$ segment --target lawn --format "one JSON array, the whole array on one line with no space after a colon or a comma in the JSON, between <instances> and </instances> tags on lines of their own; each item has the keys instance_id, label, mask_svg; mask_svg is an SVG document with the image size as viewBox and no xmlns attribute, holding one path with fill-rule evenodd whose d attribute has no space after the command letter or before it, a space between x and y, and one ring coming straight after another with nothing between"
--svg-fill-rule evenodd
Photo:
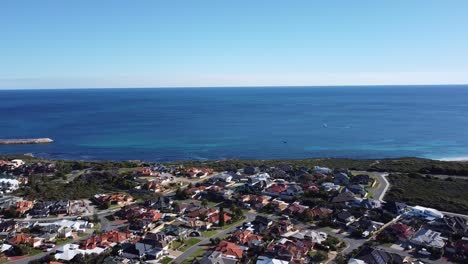
<instances>
[{"instance_id":1,"label":"lawn","mask_svg":"<svg viewBox=\"0 0 468 264\"><path fill-rule=\"evenodd\" d=\"M214 230L210 230L202 232L202 236L208 238L213 236L217 234L220 231Z\"/></svg>"},{"instance_id":2,"label":"lawn","mask_svg":"<svg viewBox=\"0 0 468 264\"><path fill-rule=\"evenodd\" d=\"M182 246L182 242L181 242L177 240L172 243L172 247L175 251L176 250L181 246Z\"/></svg>"},{"instance_id":3,"label":"lawn","mask_svg":"<svg viewBox=\"0 0 468 264\"><path fill-rule=\"evenodd\" d=\"M222 230L224 230L229 228L240 224L244 222L244 220L248 217L244 216L243 218L235 222L228 224L224 225L222 228Z\"/></svg>"},{"instance_id":4,"label":"lawn","mask_svg":"<svg viewBox=\"0 0 468 264\"><path fill-rule=\"evenodd\" d=\"M191 264L193 259L195 258L198 259L202 257L203 257L204 254L207 250L203 248L201 248L199 249L189 257L185 259L182 263L183 264Z\"/></svg>"},{"instance_id":5,"label":"lawn","mask_svg":"<svg viewBox=\"0 0 468 264\"><path fill-rule=\"evenodd\" d=\"M219 204L221 203L217 202L208 201L208 207L214 207L218 205Z\"/></svg>"},{"instance_id":6,"label":"lawn","mask_svg":"<svg viewBox=\"0 0 468 264\"><path fill-rule=\"evenodd\" d=\"M173 259L168 257L165 257L158 262L162 264L167 264L171 262Z\"/></svg>"},{"instance_id":7,"label":"lawn","mask_svg":"<svg viewBox=\"0 0 468 264\"><path fill-rule=\"evenodd\" d=\"M67 238L59 238L61 239L56 239L56 245L60 246L63 245L73 242L73 239Z\"/></svg>"},{"instance_id":8,"label":"lawn","mask_svg":"<svg viewBox=\"0 0 468 264\"><path fill-rule=\"evenodd\" d=\"M35 248L31 248L31 250L28 254L28 256L33 256L38 254L43 253L43 251L39 249Z\"/></svg>"},{"instance_id":9,"label":"lawn","mask_svg":"<svg viewBox=\"0 0 468 264\"><path fill-rule=\"evenodd\" d=\"M389 201L400 201L408 203L410 205L419 205L456 213L464 214L468 214L468 196L466 195L468 188L468 180L448 178L449 179L439 179L439 178L423 176L418 174L393 174L388 177L391 187L389 191L385 196L384 200Z\"/></svg>"},{"instance_id":10,"label":"lawn","mask_svg":"<svg viewBox=\"0 0 468 264\"><path fill-rule=\"evenodd\" d=\"M201 240L197 238L191 237L192 238L188 238L184 243L184 247L183 245L179 250L180 251L184 251L201 241Z\"/></svg>"}]
</instances>

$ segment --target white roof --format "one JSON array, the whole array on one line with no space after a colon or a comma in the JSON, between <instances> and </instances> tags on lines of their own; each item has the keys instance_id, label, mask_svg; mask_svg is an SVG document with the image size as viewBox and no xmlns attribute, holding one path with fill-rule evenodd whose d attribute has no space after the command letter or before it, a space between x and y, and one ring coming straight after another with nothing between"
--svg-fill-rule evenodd
<instances>
[{"instance_id":1,"label":"white roof","mask_svg":"<svg viewBox=\"0 0 468 264\"><path fill-rule=\"evenodd\" d=\"M0 252L3 252L7 251L12 248L12 245L6 244L2 244L0 248Z\"/></svg>"},{"instance_id":2,"label":"white roof","mask_svg":"<svg viewBox=\"0 0 468 264\"><path fill-rule=\"evenodd\" d=\"M9 183L13 185L19 185L19 181L15 179L10 179L2 178L1 180L0 178L0 182L5 183Z\"/></svg>"},{"instance_id":3,"label":"white roof","mask_svg":"<svg viewBox=\"0 0 468 264\"><path fill-rule=\"evenodd\" d=\"M265 256L259 256L257 259L257 260L256 264L287 264L290 262L286 261L277 259L272 259Z\"/></svg>"},{"instance_id":4,"label":"white roof","mask_svg":"<svg viewBox=\"0 0 468 264\"><path fill-rule=\"evenodd\" d=\"M93 249L83 250L79 249L79 246L75 244L65 244L57 249L57 253L55 254L55 258L59 260L66 260L68 261L74 258L76 255L81 254L90 254L94 253L98 254L102 253L105 249L98 247L97 247Z\"/></svg>"},{"instance_id":5,"label":"white roof","mask_svg":"<svg viewBox=\"0 0 468 264\"><path fill-rule=\"evenodd\" d=\"M358 259L351 258L350 260L349 258L348 264L366 264L366 262Z\"/></svg>"}]
</instances>

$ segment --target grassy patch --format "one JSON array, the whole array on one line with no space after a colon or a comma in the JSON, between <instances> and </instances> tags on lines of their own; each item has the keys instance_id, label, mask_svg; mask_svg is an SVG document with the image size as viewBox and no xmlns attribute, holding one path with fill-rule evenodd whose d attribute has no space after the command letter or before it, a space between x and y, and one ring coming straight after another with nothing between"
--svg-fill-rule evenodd
<instances>
[{"instance_id":1,"label":"grassy patch","mask_svg":"<svg viewBox=\"0 0 468 264\"><path fill-rule=\"evenodd\" d=\"M191 264L193 259L198 259L202 258L204 254L206 251L206 249L200 248L190 256L183 261L182 264Z\"/></svg>"},{"instance_id":2,"label":"grassy patch","mask_svg":"<svg viewBox=\"0 0 468 264\"><path fill-rule=\"evenodd\" d=\"M464 214L468 214L468 197L465 192L468 188L468 180L460 179L441 179L433 177L416 174L395 174L388 177L391 187L389 191L385 196L385 200L390 201L402 201L412 205L418 205L425 206L441 210Z\"/></svg>"},{"instance_id":3,"label":"grassy patch","mask_svg":"<svg viewBox=\"0 0 468 264\"><path fill-rule=\"evenodd\" d=\"M38 254L43 253L43 251L39 249L35 248L31 248L31 249L28 254L28 256L33 256Z\"/></svg>"},{"instance_id":4,"label":"grassy patch","mask_svg":"<svg viewBox=\"0 0 468 264\"><path fill-rule=\"evenodd\" d=\"M60 246L63 245L73 242L73 239L67 238L60 238L55 240L56 244L56 245Z\"/></svg>"},{"instance_id":5,"label":"grassy patch","mask_svg":"<svg viewBox=\"0 0 468 264\"><path fill-rule=\"evenodd\" d=\"M214 230L208 230L210 231L206 231L202 232L202 236L208 238L213 236L217 234L220 231Z\"/></svg>"},{"instance_id":6,"label":"grassy patch","mask_svg":"<svg viewBox=\"0 0 468 264\"><path fill-rule=\"evenodd\" d=\"M184 251L201 241L201 240L196 238L190 237L192 238L188 238L184 243L184 247L183 245L179 250L181 251Z\"/></svg>"},{"instance_id":7,"label":"grassy patch","mask_svg":"<svg viewBox=\"0 0 468 264\"><path fill-rule=\"evenodd\" d=\"M136 167L134 168L120 168L119 170L119 174L128 174L135 171L139 168L141 167Z\"/></svg>"},{"instance_id":8,"label":"grassy patch","mask_svg":"<svg viewBox=\"0 0 468 264\"><path fill-rule=\"evenodd\" d=\"M183 243L177 240L172 243L172 247L175 251L176 250L180 247L181 247Z\"/></svg>"},{"instance_id":9,"label":"grassy patch","mask_svg":"<svg viewBox=\"0 0 468 264\"><path fill-rule=\"evenodd\" d=\"M208 201L208 207L214 207L218 205L219 203L220 202L216 202Z\"/></svg>"},{"instance_id":10,"label":"grassy patch","mask_svg":"<svg viewBox=\"0 0 468 264\"><path fill-rule=\"evenodd\" d=\"M244 222L247 217L245 215L243 218L239 220L229 224L224 225L221 229L224 230L229 228L240 224Z\"/></svg>"},{"instance_id":11,"label":"grassy patch","mask_svg":"<svg viewBox=\"0 0 468 264\"><path fill-rule=\"evenodd\" d=\"M171 262L173 259L168 257L165 257L158 262L162 264L167 264Z\"/></svg>"}]
</instances>

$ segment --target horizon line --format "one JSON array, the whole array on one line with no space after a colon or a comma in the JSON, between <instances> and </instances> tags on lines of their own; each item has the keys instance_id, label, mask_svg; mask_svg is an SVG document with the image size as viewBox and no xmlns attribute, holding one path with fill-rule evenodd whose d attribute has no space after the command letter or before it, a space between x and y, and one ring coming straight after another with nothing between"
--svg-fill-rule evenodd
<instances>
[{"instance_id":1,"label":"horizon line","mask_svg":"<svg viewBox=\"0 0 468 264\"><path fill-rule=\"evenodd\" d=\"M67 87L59 88L55 87L47 88L0 88L0 91L14 91L21 90L25 91L34 90L94 90L117 89L198 89L202 88L206 89L227 88L240 88L244 89L253 88L335 88L358 87L369 88L374 87L378 88L412 86L412 87L425 86L467 86L468 82L463 84L366 84L358 85L360 84L346 85L254 85L250 86L246 85L234 86L231 85L227 86L157 86L123 87Z\"/></svg>"}]
</instances>

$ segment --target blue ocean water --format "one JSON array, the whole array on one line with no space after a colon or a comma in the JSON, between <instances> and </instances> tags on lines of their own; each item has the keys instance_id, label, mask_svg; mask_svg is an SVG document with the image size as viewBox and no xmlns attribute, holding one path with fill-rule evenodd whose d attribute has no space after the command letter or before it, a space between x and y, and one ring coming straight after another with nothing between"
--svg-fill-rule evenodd
<instances>
[{"instance_id":1,"label":"blue ocean water","mask_svg":"<svg viewBox=\"0 0 468 264\"><path fill-rule=\"evenodd\" d=\"M0 138L24 138L49 137L55 139L55 143L44 145L0 145L0 153L33 153L39 156L58 159L118 160L131 159L162 161L220 159L230 158L259 159L322 157L376 158L411 156L436 158L468 156L468 86L397 86L367 87L294 87L272 88L188 88L166 89L109 89L59 90L0 90Z\"/></svg>"}]
</instances>

